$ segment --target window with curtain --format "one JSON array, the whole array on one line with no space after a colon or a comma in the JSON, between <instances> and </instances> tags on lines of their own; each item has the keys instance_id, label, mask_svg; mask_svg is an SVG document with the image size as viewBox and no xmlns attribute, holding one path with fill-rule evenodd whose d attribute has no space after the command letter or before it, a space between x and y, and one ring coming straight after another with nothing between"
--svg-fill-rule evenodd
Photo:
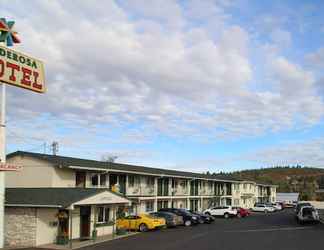
<instances>
[{"instance_id":1,"label":"window with curtain","mask_svg":"<svg viewBox=\"0 0 324 250\"><path fill-rule=\"evenodd\" d=\"M98 207L97 208L97 222L100 223L105 223L109 222L110 218L110 208L107 206L100 206Z\"/></svg>"}]
</instances>

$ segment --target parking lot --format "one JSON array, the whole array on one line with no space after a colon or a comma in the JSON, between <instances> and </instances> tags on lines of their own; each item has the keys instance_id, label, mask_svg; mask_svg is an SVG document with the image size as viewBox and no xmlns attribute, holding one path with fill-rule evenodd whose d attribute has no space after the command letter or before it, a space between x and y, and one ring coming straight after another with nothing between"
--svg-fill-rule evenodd
<instances>
[{"instance_id":1,"label":"parking lot","mask_svg":"<svg viewBox=\"0 0 324 250\"><path fill-rule=\"evenodd\" d=\"M232 250L252 250L256 249L261 250L290 250L322 249L324 245L324 225L298 225L295 220L292 209L270 214L253 214L249 217L240 219L235 218L231 219L216 219L214 223L209 225L205 224L191 227L181 227L150 232L140 234L126 238L98 244L83 249L101 250L105 249L122 250L143 250L147 249L162 250L203 250L207 249Z\"/></svg>"}]
</instances>

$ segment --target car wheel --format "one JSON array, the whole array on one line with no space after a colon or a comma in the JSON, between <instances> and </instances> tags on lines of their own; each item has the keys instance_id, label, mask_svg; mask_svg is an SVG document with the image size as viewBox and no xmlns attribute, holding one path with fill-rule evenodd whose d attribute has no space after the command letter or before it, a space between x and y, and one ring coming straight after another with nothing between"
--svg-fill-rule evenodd
<instances>
[{"instance_id":1,"label":"car wheel","mask_svg":"<svg viewBox=\"0 0 324 250\"><path fill-rule=\"evenodd\" d=\"M237 213L237 218L241 218L242 217L240 213Z\"/></svg>"},{"instance_id":2,"label":"car wheel","mask_svg":"<svg viewBox=\"0 0 324 250\"><path fill-rule=\"evenodd\" d=\"M145 224L143 223L139 225L139 231L142 232L147 232L148 230L148 226Z\"/></svg>"},{"instance_id":3,"label":"car wheel","mask_svg":"<svg viewBox=\"0 0 324 250\"><path fill-rule=\"evenodd\" d=\"M189 226L191 226L191 221L190 220L186 220L184 224L184 225L188 227Z\"/></svg>"},{"instance_id":4,"label":"car wheel","mask_svg":"<svg viewBox=\"0 0 324 250\"><path fill-rule=\"evenodd\" d=\"M225 213L224 216L225 219L228 219L229 218L229 214L227 213Z\"/></svg>"}]
</instances>

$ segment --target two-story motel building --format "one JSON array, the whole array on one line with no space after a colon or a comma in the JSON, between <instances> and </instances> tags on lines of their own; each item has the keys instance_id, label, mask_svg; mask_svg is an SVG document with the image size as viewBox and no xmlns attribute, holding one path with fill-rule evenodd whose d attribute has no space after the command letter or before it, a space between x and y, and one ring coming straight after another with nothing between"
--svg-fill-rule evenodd
<instances>
[{"instance_id":1,"label":"two-story motel building","mask_svg":"<svg viewBox=\"0 0 324 250\"><path fill-rule=\"evenodd\" d=\"M9 173L6 176L7 195L6 200L6 214L22 213L21 209L35 209L40 216L46 207L47 211L41 220L52 220L54 226L54 218L48 218L60 211L68 211L66 216L73 220L70 224L71 238L79 238L90 236L90 233L95 227L100 235L111 233L114 229L113 223L105 223L116 217L116 213L122 208L127 207L127 213L139 213L155 211L165 207L185 208L201 211L213 205L230 205L251 208L255 202L276 202L276 187L272 185L258 184L251 181L244 181L204 174L146 167L60 156L18 151L7 156L7 162L23 166L22 171ZM36 225L34 241L28 245L38 245L53 242L57 231L55 227L50 229L50 235L44 240L38 240L38 225ZM57 207L50 207L44 198L48 192L55 196ZM26 204L25 193L33 193L32 204ZM17 241L22 244L18 239L11 240L11 233L6 232L8 245L16 245L9 243ZM70 202L66 202L65 194L74 197L77 193L79 197ZM7 219L6 224L8 228L12 229L13 225ZM108 191L118 189L118 194ZM42 235L46 231L43 224Z\"/></svg>"}]
</instances>

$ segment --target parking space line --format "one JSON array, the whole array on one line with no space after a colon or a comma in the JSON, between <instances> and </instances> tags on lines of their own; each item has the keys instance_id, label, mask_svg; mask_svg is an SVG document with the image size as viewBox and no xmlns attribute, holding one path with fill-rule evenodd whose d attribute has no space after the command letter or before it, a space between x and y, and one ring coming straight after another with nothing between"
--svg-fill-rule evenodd
<instances>
[{"instance_id":1,"label":"parking space line","mask_svg":"<svg viewBox=\"0 0 324 250\"><path fill-rule=\"evenodd\" d=\"M224 231L226 233L241 233L258 232L264 232L281 231L293 231L298 230L311 229L314 227L288 227L286 228L277 228L259 229L254 229L242 230Z\"/></svg>"}]
</instances>

